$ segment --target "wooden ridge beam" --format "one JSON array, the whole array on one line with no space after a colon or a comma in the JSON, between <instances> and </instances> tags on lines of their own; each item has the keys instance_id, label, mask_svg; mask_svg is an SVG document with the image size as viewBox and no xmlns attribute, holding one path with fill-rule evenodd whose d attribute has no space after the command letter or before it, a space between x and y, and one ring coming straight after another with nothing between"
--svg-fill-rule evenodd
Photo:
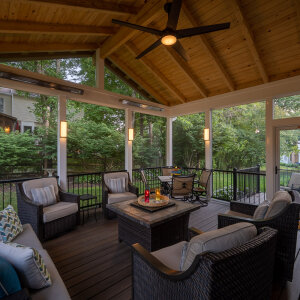
<instances>
[{"instance_id":1,"label":"wooden ridge beam","mask_svg":"<svg viewBox=\"0 0 300 300\"><path fill-rule=\"evenodd\" d=\"M91 10L96 12L109 14L128 15L128 14L133 15L137 14L140 8L138 8L123 4L113 3L108 1L88 0L55 0L19 0L19 2L29 3L33 3L49 5L56 7L66 8L71 9L84 9Z\"/></svg>"},{"instance_id":2,"label":"wooden ridge beam","mask_svg":"<svg viewBox=\"0 0 300 300\"><path fill-rule=\"evenodd\" d=\"M9 53L36 52L67 52L86 51L90 51L95 50L100 47L98 45L94 43L85 43L87 44L81 43L72 43L68 44L58 43L12 43L0 42L0 53L4 53L11 52Z\"/></svg>"},{"instance_id":3,"label":"wooden ridge beam","mask_svg":"<svg viewBox=\"0 0 300 300\"><path fill-rule=\"evenodd\" d=\"M140 31L121 26L117 33L106 40L101 47L101 57L104 58L108 56L115 51ZM128 22L136 24L143 26L146 26L154 20L157 16L157 15L163 11L163 7L164 1L162 0L149 0L141 9L137 15L129 18Z\"/></svg>"},{"instance_id":4,"label":"wooden ridge beam","mask_svg":"<svg viewBox=\"0 0 300 300\"><path fill-rule=\"evenodd\" d=\"M131 69L125 64L114 54L112 54L111 56L110 54L109 60L113 62L119 68L134 81L144 89L152 96L162 104L167 105L169 105L169 103L156 91L148 84L147 84L145 80L143 80L138 76L136 75L132 69Z\"/></svg>"},{"instance_id":5,"label":"wooden ridge beam","mask_svg":"<svg viewBox=\"0 0 300 300\"><path fill-rule=\"evenodd\" d=\"M138 61L143 64L146 69L156 77L158 81L160 81L172 94L172 95L182 103L188 102L186 100L186 99L182 93L166 78L164 74L162 74L160 70L156 67L154 65L147 57L144 57L138 60ZM140 52L133 43L129 42L128 41L125 45L126 48L134 57L137 56Z\"/></svg>"},{"instance_id":6,"label":"wooden ridge beam","mask_svg":"<svg viewBox=\"0 0 300 300\"><path fill-rule=\"evenodd\" d=\"M265 67L257 49L251 29L241 9L240 5L237 0L231 0L229 1L232 7L235 16L238 21L242 31L242 33L245 38L248 45L248 47L253 57L255 63L262 78L264 83L268 82L269 80Z\"/></svg>"},{"instance_id":7,"label":"wooden ridge beam","mask_svg":"<svg viewBox=\"0 0 300 300\"><path fill-rule=\"evenodd\" d=\"M205 35L198 35L197 38L201 45L203 49L206 53L211 59L217 69L228 87L230 91L233 91L235 88L234 84L230 76L223 65L218 56L209 43ZM192 27L198 27L203 25L204 24L199 24L199 20L198 22L192 15L186 5L183 2L182 9L187 21L189 22Z\"/></svg>"},{"instance_id":8,"label":"wooden ridge beam","mask_svg":"<svg viewBox=\"0 0 300 300\"><path fill-rule=\"evenodd\" d=\"M81 26L83 25L57 24L41 23L33 22L13 21L9 21L0 21L0 33L15 33L30 34L34 33L43 34L52 34L75 35L104 36L113 35L116 31L116 29L112 27L98 26Z\"/></svg>"},{"instance_id":9,"label":"wooden ridge beam","mask_svg":"<svg viewBox=\"0 0 300 300\"><path fill-rule=\"evenodd\" d=\"M181 70L186 76L189 80L200 93L202 97L206 97L208 96L206 91L196 75L195 75L186 61L171 47L162 45L162 47L172 60ZM153 41L156 40L153 37Z\"/></svg>"}]
</instances>

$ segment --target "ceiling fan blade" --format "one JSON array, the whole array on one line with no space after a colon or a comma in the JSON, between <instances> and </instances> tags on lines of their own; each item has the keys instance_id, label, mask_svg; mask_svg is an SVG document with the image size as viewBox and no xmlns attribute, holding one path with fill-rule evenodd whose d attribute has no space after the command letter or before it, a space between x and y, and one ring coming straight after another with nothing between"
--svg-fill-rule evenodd
<instances>
[{"instance_id":1,"label":"ceiling fan blade","mask_svg":"<svg viewBox=\"0 0 300 300\"><path fill-rule=\"evenodd\" d=\"M130 23L114 19L112 19L112 23L117 24L138 30L146 32L157 35L161 36L162 35L162 31L151 28L146 27Z\"/></svg>"},{"instance_id":2,"label":"ceiling fan blade","mask_svg":"<svg viewBox=\"0 0 300 300\"><path fill-rule=\"evenodd\" d=\"M136 57L136 59L139 59L148 53L153 50L160 45L161 45L161 39L159 39L147 48Z\"/></svg>"},{"instance_id":3,"label":"ceiling fan blade","mask_svg":"<svg viewBox=\"0 0 300 300\"><path fill-rule=\"evenodd\" d=\"M223 23L219 24L204 26L192 28L177 30L176 32L176 36L178 39L182 38L189 37L202 34L226 29L230 28L230 23Z\"/></svg>"},{"instance_id":4,"label":"ceiling fan blade","mask_svg":"<svg viewBox=\"0 0 300 300\"><path fill-rule=\"evenodd\" d=\"M186 61L188 61L190 59L188 55L179 41L177 41L173 46L172 44L172 48Z\"/></svg>"},{"instance_id":5,"label":"ceiling fan blade","mask_svg":"<svg viewBox=\"0 0 300 300\"><path fill-rule=\"evenodd\" d=\"M176 30L178 22L180 12L181 8L182 0L173 0L171 7L171 10L168 16L167 28L172 30Z\"/></svg>"}]
</instances>

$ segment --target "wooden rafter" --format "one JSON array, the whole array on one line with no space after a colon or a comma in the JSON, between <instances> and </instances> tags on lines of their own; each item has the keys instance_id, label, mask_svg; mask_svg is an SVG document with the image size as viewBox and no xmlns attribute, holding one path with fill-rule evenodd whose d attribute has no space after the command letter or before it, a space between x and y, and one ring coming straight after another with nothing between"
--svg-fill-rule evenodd
<instances>
[{"instance_id":1,"label":"wooden rafter","mask_svg":"<svg viewBox=\"0 0 300 300\"><path fill-rule=\"evenodd\" d=\"M298 0L294 0L294 3L296 11L296 17L298 32L298 43L300 43L300 1Z\"/></svg>"},{"instance_id":2,"label":"wooden rafter","mask_svg":"<svg viewBox=\"0 0 300 300\"><path fill-rule=\"evenodd\" d=\"M166 50L164 51L169 54L169 56L173 61L182 71L203 97L207 97L207 93L203 86L186 61L171 47L165 46L161 47Z\"/></svg>"},{"instance_id":3,"label":"wooden rafter","mask_svg":"<svg viewBox=\"0 0 300 300\"><path fill-rule=\"evenodd\" d=\"M77 51L86 51L95 50L100 47L99 46L99 45L92 43L69 43L71 44L59 43L10 43L0 42L0 53L5 53L9 52L13 53L32 52L65 52L70 51L68 52Z\"/></svg>"},{"instance_id":4,"label":"wooden rafter","mask_svg":"<svg viewBox=\"0 0 300 300\"><path fill-rule=\"evenodd\" d=\"M134 36L139 31L125 27L120 27L117 33L106 40L103 44L101 48L101 57L104 58L108 56L115 51ZM149 0L141 9L137 15L129 18L128 22L137 24L142 26L146 26L156 18L158 14L162 11L164 0Z\"/></svg>"},{"instance_id":5,"label":"wooden rafter","mask_svg":"<svg viewBox=\"0 0 300 300\"><path fill-rule=\"evenodd\" d=\"M114 3L108 1L88 0L83 0L85 1L79 0L19 0L19 2L32 3L44 4L53 6L58 7L64 7L69 9L72 8L81 9L85 9L108 14L113 14L124 15L133 14L133 15L137 13L139 9L138 8L122 4Z\"/></svg>"},{"instance_id":6,"label":"wooden rafter","mask_svg":"<svg viewBox=\"0 0 300 300\"><path fill-rule=\"evenodd\" d=\"M60 24L51 24L32 22L10 21L0 21L0 33L15 33L30 34L34 33L43 34L53 34L74 35L78 35L82 34L83 35L104 36L113 35L116 31L116 29L112 27L96 26L69 25L65 24L64 25Z\"/></svg>"},{"instance_id":7,"label":"wooden rafter","mask_svg":"<svg viewBox=\"0 0 300 300\"><path fill-rule=\"evenodd\" d=\"M223 65L218 56L209 43L205 35L200 35L196 37L195 36L200 43L203 49L206 53L211 59L217 69L228 87L231 92L235 89L234 84L230 76ZM199 21L194 18L185 4L182 5L182 10L185 16L187 21L189 22L191 26L195 27L199 27L203 24L199 24Z\"/></svg>"},{"instance_id":8,"label":"wooden rafter","mask_svg":"<svg viewBox=\"0 0 300 300\"><path fill-rule=\"evenodd\" d=\"M259 72L262 78L264 83L268 82L269 80L265 67L257 49L251 29L241 9L240 5L237 0L231 0L229 1L232 7L235 16L238 21L249 48Z\"/></svg>"},{"instance_id":9,"label":"wooden rafter","mask_svg":"<svg viewBox=\"0 0 300 300\"><path fill-rule=\"evenodd\" d=\"M167 105L169 105L169 103L156 91L144 80L143 80L138 76L136 75L132 69L125 64L114 54L112 54L111 56L110 54L109 60L110 60L115 64L126 74L139 85L145 89L145 90L162 104Z\"/></svg>"},{"instance_id":10,"label":"wooden rafter","mask_svg":"<svg viewBox=\"0 0 300 300\"><path fill-rule=\"evenodd\" d=\"M139 62L143 64L147 69L150 72L156 77L156 79L160 81L172 94L172 95L182 103L186 103L186 99L182 93L168 80L165 76L147 57L142 57L144 58L139 59ZM134 56L136 56L142 51L139 51L133 43L129 42L126 43L125 46L130 53Z\"/></svg>"}]
</instances>

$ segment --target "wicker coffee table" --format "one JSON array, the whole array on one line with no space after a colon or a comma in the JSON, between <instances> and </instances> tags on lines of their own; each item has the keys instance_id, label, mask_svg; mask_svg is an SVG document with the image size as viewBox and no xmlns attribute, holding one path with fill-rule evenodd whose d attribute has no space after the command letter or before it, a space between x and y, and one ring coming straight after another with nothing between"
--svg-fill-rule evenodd
<instances>
[{"instance_id":1,"label":"wicker coffee table","mask_svg":"<svg viewBox=\"0 0 300 300\"><path fill-rule=\"evenodd\" d=\"M149 251L154 251L159 249L176 243L188 239L188 230L189 216L192 211L198 210L201 206L197 204L192 204L181 201L172 200L177 205L154 212L148 212L132 206L129 204L135 201L133 200L126 201L107 205L107 207L118 215L118 229L119 241L124 241L126 244L131 245L135 243L139 243Z\"/></svg>"}]
</instances>

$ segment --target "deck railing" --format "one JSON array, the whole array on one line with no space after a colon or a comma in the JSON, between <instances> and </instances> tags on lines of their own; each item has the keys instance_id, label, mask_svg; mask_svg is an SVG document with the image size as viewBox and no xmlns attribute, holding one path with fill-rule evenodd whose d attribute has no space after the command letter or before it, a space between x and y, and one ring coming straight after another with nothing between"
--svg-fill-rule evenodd
<instances>
[{"instance_id":1,"label":"deck railing","mask_svg":"<svg viewBox=\"0 0 300 300\"><path fill-rule=\"evenodd\" d=\"M266 199L266 176L265 172L260 170L259 166L240 170L235 169L231 170L224 170L214 169L212 176L212 197L217 199L229 201L233 200L251 203L260 203ZM92 173L68 174L68 191L77 194L90 194L96 196L101 203L102 195L102 180L103 172L96 172ZM33 177L29 178L24 178L0 180L0 210L10 204L17 208L16 199L16 183L28 180L33 179L38 177ZM157 176L162 175L160 166L151 168L145 168L144 170L148 183L151 188L160 187L160 182ZM140 193L144 192L145 187L140 174L140 169L134 169L132 173L132 183L139 188ZM287 186L292 173L300 171L289 169L280 169L280 180L281 186ZM182 168L182 174L194 173L199 178L203 169L195 168Z\"/></svg>"}]
</instances>

